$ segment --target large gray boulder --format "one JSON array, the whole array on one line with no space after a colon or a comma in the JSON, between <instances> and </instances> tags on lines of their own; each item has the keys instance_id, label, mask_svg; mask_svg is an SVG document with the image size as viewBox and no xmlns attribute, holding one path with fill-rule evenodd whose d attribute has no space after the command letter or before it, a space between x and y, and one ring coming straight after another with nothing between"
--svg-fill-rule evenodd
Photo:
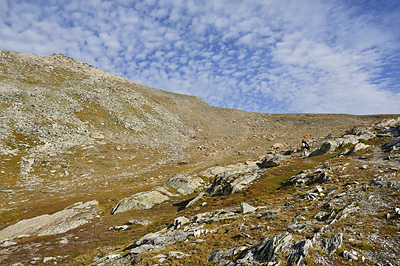
<instances>
[{"instance_id":1,"label":"large gray boulder","mask_svg":"<svg viewBox=\"0 0 400 266\"><path fill-rule=\"evenodd\" d=\"M244 174L231 174L223 173L216 176L212 185L208 192L211 196L220 195L229 195L248 188L252 183L252 182L260 177L260 174L256 172Z\"/></svg>"},{"instance_id":2,"label":"large gray boulder","mask_svg":"<svg viewBox=\"0 0 400 266\"><path fill-rule=\"evenodd\" d=\"M177 174L172 177L166 182L164 183L163 187L170 187L176 189L180 194L185 195L193 193L198 188L202 186L203 181L201 178L195 177L190 177L192 176L187 177L180 174Z\"/></svg>"},{"instance_id":3,"label":"large gray boulder","mask_svg":"<svg viewBox=\"0 0 400 266\"><path fill-rule=\"evenodd\" d=\"M375 134L370 131L369 129L360 127L356 127L347 132L347 134L343 136L352 135L353 135L357 137L357 139L367 140L371 139L375 137Z\"/></svg>"},{"instance_id":4,"label":"large gray boulder","mask_svg":"<svg viewBox=\"0 0 400 266\"><path fill-rule=\"evenodd\" d=\"M189 223L190 221L189 219L183 216L182 216L175 218L172 224L172 226L175 228L173 229L177 229L184 225Z\"/></svg>"},{"instance_id":5,"label":"large gray boulder","mask_svg":"<svg viewBox=\"0 0 400 266\"><path fill-rule=\"evenodd\" d=\"M348 156L353 154L361 150L369 148L371 146L360 142L361 143L357 143L354 147L349 150L347 149L340 153L338 156Z\"/></svg>"},{"instance_id":6,"label":"large gray boulder","mask_svg":"<svg viewBox=\"0 0 400 266\"><path fill-rule=\"evenodd\" d=\"M341 137L337 138L333 138L329 139L323 143L320 147L312 152L309 156L310 157L317 156L336 151L339 148L344 146L348 144L355 144L359 143L359 140L367 140L371 139L375 137L375 134L373 133L369 130L365 128L356 127L358 128L354 128Z\"/></svg>"},{"instance_id":7,"label":"large gray boulder","mask_svg":"<svg viewBox=\"0 0 400 266\"><path fill-rule=\"evenodd\" d=\"M281 163L283 161L289 158L290 157L283 155L278 155L280 154L273 156L267 156L262 162L257 164L260 168L269 168L279 166Z\"/></svg>"},{"instance_id":8,"label":"large gray boulder","mask_svg":"<svg viewBox=\"0 0 400 266\"><path fill-rule=\"evenodd\" d=\"M148 209L152 208L155 204L159 204L169 199L169 197L165 195L164 195L158 191L146 191L144 192L137 193L129 197L121 200L117 205L113 207L111 213L112 215L118 213L133 209Z\"/></svg>"},{"instance_id":9,"label":"large gray boulder","mask_svg":"<svg viewBox=\"0 0 400 266\"><path fill-rule=\"evenodd\" d=\"M353 135L345 135L344 137L338 138L330 139L326 141L317 149L310 154L309 157L317 156L336 151L339 148L347 144L357 144L359 141L357 136Z\"/></svg>"},{"instance_id":10,"label":"large gray boulder","mask_svg":"<svg viewBox=\"0 0 400 266\"><path fill-rule=\"evenodd\" d=\"M257 208L252 206L247 203L241 203L240 206L241 213L245 214L246 213L252 213L252 212L256 211Z\"/></svg>"}]
</instances>

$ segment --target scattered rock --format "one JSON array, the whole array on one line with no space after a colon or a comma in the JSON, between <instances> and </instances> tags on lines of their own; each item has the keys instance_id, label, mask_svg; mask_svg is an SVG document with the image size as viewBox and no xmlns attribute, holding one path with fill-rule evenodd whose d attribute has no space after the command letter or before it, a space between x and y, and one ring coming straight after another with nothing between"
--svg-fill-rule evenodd
<instances>
[{"instance_id":1,"label":"scattered rock","mask_svg":"<svg viewBox=\"0 0 400 266\"><path fill-rule=\"evenodd\" d=\"M43 263L46 263L50 261L57 261L57 258L53 257L46 257L43 259Z\"/></svg>"}]
</instances>

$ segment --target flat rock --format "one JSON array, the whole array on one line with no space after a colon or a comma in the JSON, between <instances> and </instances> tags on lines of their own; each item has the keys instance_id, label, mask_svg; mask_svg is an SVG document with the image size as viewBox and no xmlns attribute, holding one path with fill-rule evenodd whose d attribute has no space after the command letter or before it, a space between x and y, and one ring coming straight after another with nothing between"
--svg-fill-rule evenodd
<instances>
[{"instance_id":1,"label":"flat rock","mask_svg":"<svg viewBox=\"0 0 400 266\"><path fill-rule=\"evenodd\" d=\"M84 203L78 203L68 208L50 215L47 214L28 219L23 220L0 231L0 241L16 238L23 236L30 236L37 235L39 236L63 233L87 223L96 215L96 210L95 206L99 204L96 200Z\"/></svg>"}]
</instances>

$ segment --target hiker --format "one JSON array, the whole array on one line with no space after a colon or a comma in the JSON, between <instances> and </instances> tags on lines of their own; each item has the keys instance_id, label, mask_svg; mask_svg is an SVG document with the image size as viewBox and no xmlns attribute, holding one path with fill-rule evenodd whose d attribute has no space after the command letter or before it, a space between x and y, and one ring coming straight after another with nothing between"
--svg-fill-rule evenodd
<instances>
[{"instance_id":1,"label":"hiker","mask_svg":"<svg viewBox=\"0 0 400 266\"><path fill-rule=\"evenodd\" d=\"M302 141L302 146L304 157L305 158L309 157L308 156L308 151L310 148L309 143L307 141L303 140Z\"/></svg>"}]
</instances>

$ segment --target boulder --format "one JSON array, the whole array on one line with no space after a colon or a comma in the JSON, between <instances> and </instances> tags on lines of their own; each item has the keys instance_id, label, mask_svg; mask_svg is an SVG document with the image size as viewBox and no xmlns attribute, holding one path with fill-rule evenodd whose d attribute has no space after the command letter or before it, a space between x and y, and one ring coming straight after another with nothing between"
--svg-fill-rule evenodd
<instances>
[{"instance_id":1,"label":"boulder","mask_svg":"<svg viewBox=\"0 0 400 266\"><path fill-rule=\"evenodd\" d=\"M286 146L285 145L285 144L280 143L276 143L272 145L272 148L275 149L280 149Z\"/></svg>"},{"instance_id":2,"label":"boulder","mask_svg":"<svg viewBox=\"0 0 400 266\"><path fill-rule=\"evenodd\" d=\"M347 259L352 260L358 260L358 258L355 254L351 253L353 252L343 251L340 255Z\"/></svg>"},{"instance_id":3,"label":"boulder","mask_svg":"<svg viewBox=\"0 0 400 266\"><path fill-rule=\"evenodd\" d=\"M334 140L329 140L327 141L326 141L317 149L310 154L309 157L317 156L322 155L329 152L332 152L338 148L339 146L338 142Z\"/></svg>"},{"instance_id":4,"label":"boulder","mask_svg":"<svg viewBox=\"0 0 400 266\"><path fill-rule=\"evenodd\" d=\"M274 237L270 239L264 240L256 247L256 253L255 253L259 261L263 262L272 260L280 253L287 253L287 251L290 246L292 239L293 238L291 234L286 232L282 234L274 236Z\"/></svg>"},{"instance_id":5,"label":"boulder","mask_svg":"<svg viewBox=\"0 0 400 266\"><path fill-rule=\"evenodd\" d=\"M371 131L366 128L358 127L356 127L347 132L348 133L344 136L348 135L352 135L357 136L358 139L368 140L374 138L375 136L375 134L371 132Z\"/></svg>"},{"instance_id":6,"label":"boulder","mask_svg":"<svg viewBox=\"0 0 400 266\"><path fill-rule=\"evenodd\" d=\"M111 215L133 209L148 209L152 208L155 204L159 204L169 199L169 197L164 195L157 191L147 191L143 192L137 193L129 197L121 200L117 205L112 208Z\"/></svg>"},{"instance_id":7,"label":"boulder","mask_svg":"<svg viewBox=\"0 0 400 266\"><path fill-rule=\"evenodd\" d=\"M180 217L175 218L172 225L175 228L173 229L177 229L184 225L189 223L191 221L187 218L182 216Z\"/></svg>"},{"instance_id":8,"label":"boulder","mask_svg":"<svg viewBox=\"0 0 400 266\"><path fill-rule=\"evenodd\" d=\"M303 261L304 257L308 256L308 252L309 250L312 246L312 241L308 239L306 240L300 241L296 243L292 246L292 252L291 250L289 257L288 255L287 261L288 265L305 265Z\"/></svg>"},{"instance_id":9,"label":"boulder","mask_svg":"<svg viewBox=\"0 0 400 266\"><path fill-rule=\"evenodd\" d=\"M210 256L208 262L213 263L217 263L220 265L225 265L228 263L224 263L227 261L226 258L229 258L238 254L243 251L247 249L247 247L245 246L241 246L239 247L231 248L231 249L224 251L213 251Z\"/></svg>"},{"instance_id":10,"label":"boulder","mask_svg":"<svg viewBox=\"0 0 400 266\"><path fill-rule=\"evenodd\" d=\"M379 127L379 132L378 132L380 136L388 136L399 137L400 135L400 117L397 117L399 118L389 120L381 123L376 126L378 129Z\"/></svg>"},{"instance_id":11,"label":"boulder","mask_svg":"<svg viewBox=\"0 0 400 266\"><path fill-rule=\"evenodd\" d=\"M241 213L245 214L246 213L250 213L254 212L257 208L254 207L246 203L241 203L240 205Z\"/></svg>"},{"instance_id":12,"label":"boulder","mask_svg":"<svg viewBox=\"0 0 400 266\"><path fill-rule=\"evenodd\" d=\"M333 152L337 150L339 148L345 145L350 144L355 144L359 143L359 140L368 140L374 137L376 135L367 129L363 128L355 128L351 130L346 134L341 137L337 138L330 138L326 141L317 149L312 152L309 157L318 156L329 152Z\"/></svg>"},{"instance_id":13,"label":"boulder","mask_svg":"<svg viewBox=\"0 0 400 266\"><path fill-rule=\"evenodd\" d=\"M129 253L134 254L139 254L144 252L156 250L160 250L168 246L177 242L178 241L182 241L188 238L189 233L182 230L166 230L164 229L155 233L150 233L146 235L136 242L129 247Z\"/></svg>"},{"instance_id":14,"label":"boulder","mask_svg":"<svg viewBox=\"0 0 400 266\"><path fill-rule=\"evenodd\" d=\"M179 192L178 194L175 194L169 191L166 187L161 187L159 186L152 189L153 190L157 191L163 194L168 196L169 197L176 197L180 196Z\"/></svg>"},{"instance_id":15,"label":"boulder","mask_svg":"<svg viewBox=\"0 0 400 266\"><path fill-rule=\"evenodd\" d=\"M312 152L309 156L310 157L322 155L329 152L333 152L337 150L339 148L347 144L356 144L360 141L358 141L358 137L354 135L344 135L343 137L330 139L326 141L317 149Z\"/></svg>"},{"instance_id":16,"label":"boulder","mask_svg":"<svg viewBox=\"0 0 400 266\"><path fill-rule=\"evenodd\" d=\"M128 224L133 225L135 224L140 225L144 225L144 226L152 224L152 222L147 220L140 220L133 219L129 220Z\"/></svg>"},{"instance_id":17,"label":"boulder","mask_svg":"<svg viewBox=\"0 0 400 266\"><path fill-rule=\"evenodd\" d=\"M167 254L169 254L169 258L170 257L178 259L181 259L185 257L190 257L191 255L183 253L184 252L175 251L171 251Z\"/></svg>"},{"instance_id":18,"label":"boulder","mask_svg":"<svg viewBox=\"0 0 400 266\"><path fill-rule=\"evenodd\" d=\"M201 183L203 182L201 178L193 177L186 177L180 174L177 174L170 178L163 186L166 187L170 187L175 189L180 193L183 195L191 194L192 193L203 184Z\"/></svg>"},{"instance_id":19,"label":"boulder","mask_svg":"<svg viewBox=\"0 0 400 266\"><path fill-rule=\"evenodd\" d=\"M255 259L257 261L262 263L266 262L270 262L274 260L281 254L288 254L289 252L293 237L290 233L285 232L279 235L277 235L272 238L262 240L257 246L250 249L248 251L241 255L241 258L245 258L247 257L250 261Z\"/></svg>"},{"instance_id":20,"label":"boulder","mask_svg":"<svg viewBox=\"0 0 400 266\"><path fill-rule=\"evenodd\" d=\"M248 188L253 181L260 177L260 174L256 172L244 174L231 174L223 173L216 176L212 185L208 192L211 196L220 195L229 195Z\"/></svg>"},{"instance_id":21,"label":"boulder","mask_svg":"<svg viewBox=\"0 0 400 266\"><path fill-rule=\"evenodd\" d=\"M343 235L341 232L340 234L327 238L322 239L322 246L324 250L328 252L329 256L330 255L336 251L336 249L340 248L342 244L343 239Z\"/></svg>"},{"instance_id":22,"label":"boulder","mask_svg":"<svg viewBox=\"0 0 400 266\"><path fill-rule=\"evenodd\" d=\"M398 137L394 139L393 140L386 143L382 146L383 149L388 152L395 150L400 150L400 137Z\"/></svg>"},{"instance_id":23,"label":"boulder","mask_svg":"<svg viewBox=\"0 0 400 266\"><path fill-rule=\"evenodd\" d=\"M185 207L186 208L190 207L191 206L196 202L199 201L203 196L204 198L205 192L200 192L202 193L198 193L200 194L198 195L188 203Z\"/></svg>"},{"instance_id":24,"label":"boulder","mask_svg":"<svg viewBox=\"0 0 400 266\"><path fill-rule=\"evenodd\" d=\"M357 143L354 147L349 150L346 150L340 153L338 156L348 156L353 154L359 151L370 147L370 145L367 145L363 143Z\"/></svg>"},{"instance_id":25,"label":"boulder","mask_svg":"<svg viewBox=\"0 0 400 266\"><path fill-rule=\"evenodd\" d=\"M288 156L282 155L277 155L273 156L269 156L265 158L262 162L257 164L259 167L260 168L269 168L278 166L282 163L281 162L289 158Z\"/></svg>"},{"instance_id":26,"label":"boulder","mask_svg":"<svg viewBox=\"0 0 400 266\"><path fill-rule=\"evenodd\" d=\"M314 171L312 170L308 170L301 173L295 176L293 176L283 184L288 185L302 186L306 184L309 185L317 183L325 183L331 180L333 176L329 175L328 175L326 171L321 169L318 169Z\"/></svg>"}]
</instances>

